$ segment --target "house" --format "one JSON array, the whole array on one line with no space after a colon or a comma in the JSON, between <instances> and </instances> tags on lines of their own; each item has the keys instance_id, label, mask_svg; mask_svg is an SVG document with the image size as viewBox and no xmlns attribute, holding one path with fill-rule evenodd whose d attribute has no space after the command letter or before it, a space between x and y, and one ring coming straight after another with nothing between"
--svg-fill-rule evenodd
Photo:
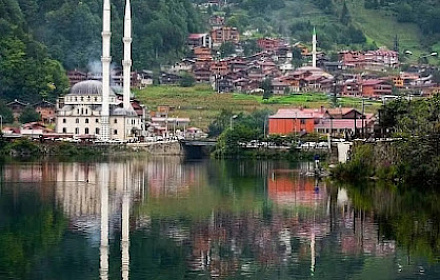
<instances>
[{"instance_id":1,"label":"house","mask_svg":"<svg viewBox=\"0 0 440 280\"><path fill-rule=\"evenodd\" d=\"M233 42L231 43L237 44L240 40L240 35L238 29L235 27L222 26L217 28L212 29L210 33L213 43L213 44L218 46L225 42Z\"/></svg>"},{"instance_id":2,"label":"house","mask_svg":"<svg viewBox=\"0 0 440 280\"><path fill-rule=\"evenodd\" d=\"M290 92L290 86L289 82L283 80L279 78L277 78L272 81L272 88L273 94L285 94Z\"/></svg>"},{"instance_id":3,"label":"house","mask_svg":"<svg viewBox=\"0 0 440 280\"><path fill-rule=\"evenodd\" d=\"M379 98L383 95L391 95L392 93L392 86L386 81L381 80L377 79L367 79L369 80L365 80L361 81L362 91L362 96L366 97L375 98Z\"/></svg>"},{"instance_id":4,"label":"house","mask_svg":"<svg viewBox=\"0 0 440 280\"><path fill-rule=\"evenodd\" d=\"M264 51L273 51L277 50L280 46L282 42L281 39L273 38L261 38L257 40L257 43L258 47Z\"/></svg>"},{"instance_id":5,"label":"house","mask_svg":"<svg viewBox=\"0 0 440 280\"><path fill-rule=\"evenodd\" d=\"M193 72L196 82L201 83L211 82L210 81L212 75L211 70L208 63L208 65L201 67L196 68Z\"/></svg>"},{"instance_id":6,"label":"house","mask_svg":"<svg viewBox=\"0 0 440 280\"><path fill-rule=\"evenodd\" d=\"M25 103L15 99L15 100L6 104L7 107L12 110L13 116L15 121L18 121L19 118L25 108L30 105L29 103Z\"/></svg>"},{"instance_id":7,"label":"house","mask_svg":"<svg viewBox=\"0 0 440 280\"><path fill-rule=\"evenodd\" d=\"M189 48L189 49L193 49L196 47L201 47L212 48L212 40L209 33L193 33L191 35L190 33L187 39L187 44Z\"/></svg>"},{"instance_id":8,"label":"house","mask_svg":"<svg viewBox=\"0 0 440 280\"><path fill-rule=\"evenodd\" d=\"M343 82L341 90L341 95L346 96L350 96L354 97L361 96L362 92L361 91L361 86L357 79L348 79Z\"/></svg>"},{"instance_id":9,"label":"house","mask_svg":"<svg viewBox=\"0 0 440 280\"><path fill-rule=\"evenodd\" d=\"M229 71L228 62L224 60L220 60L222 61L214 61L211 65L210 70L213 75L218 75L222 76L226 75Z\"/></svg>"},{"instance_id":10,"label":"house","mask_svg":"<svg viewBox=\"0 0 440 280\"><path fill-rule=\"evenodd\" d=\"M234 85L232 80L225 78L221 78L216 81L217 85L217 92L220 93L229 93L234 91Z\"/></svg>"},{"instance_id":11,"label":"house","mask_svg":"<svg viewBox=\"0 0 440 280\"><path fill-rule=\"evenodd\" d=\"M43 99L43 100L34 104L33 106L36 112L40 114L41 118L41 121L45 124L47 124L54 123L56 119L56 104L47 101Z\"/></svg>"},{"instance_id":12,"label":"house","mask_svg":"<svg viewBox=\"0 0 440 280\"><path fill-rule=\"evenodd\" d=\"M358 135L365 135L363 136L371 135L374 131L374 120L372 117L367 119L323 119L315 125L315 132L321 134L329 134L334 137L344 137Z\"/></svg>"},{"instance_id":13,"label":"house","mask_svg":"<svg viewBox=\"0 0 440 280\"><path fill-rule=\"evenodd\" d=\"M182 78L180 75L175 74L171 73L161 72L159 79L160 84L165 85L175 85L179 84Z\"/></svg>"},{"instance_id":14,"label":"house","mask_svg":"<svg viewBox=\"0 0 440 280\"><path fill-rule=\"evenodd\" d=\"M154 76L153 71L149 70L143 70L138 74L139 76L140 82L139 87L141 88L145 88L146 86L153 85L154 81Z\"/></svg>"},{"instance_id":15,"label":"house","mask_svg":"<svg viewBox=\"0 0 440 280\"><path fill-rule=\"evenodd\" d=\"M285 135L293 133L311 133L315 131L315 124L319 123L320 119L322 119L326 111L323 108L319 109L314 109L294 108L292 109L279 109L275 115L269 116L269 134L280 134Z\"/></svg>"},{"instance_id":16,"label":"house","mask_svg":"<svg viewBox=\"0 0 440 280\"><path fill-rule=\"evenodd\" d=\"M45 133L53 132L53 130L47 128L43 123L39 122L31 122L29 123L23 124L20 128L20 134L24 136L37 137L44 134Z\"/></svg>"},{"instance_id":17,"label":"house","mask_svg":"<svg viewBox=\"0 0 440 280\"><path fill-rule=\"evenodd\" d=\"M209 19L209 24L213 27L219 27L223 26L225 22L225 18L221 16L216 15L212 15Z\"/></svg>"},{"instance_id":18,"label":"house","mask_svg":"<svg viewBox=\"0 0 440 280\"><path fill-rule=\"evenodd\" d=\"M87 80L87 73L85 72L80 71L76 69L74 70L67 71L67 76L69 80L69 83L71 87L75 84L79 82Z\"/></svg>"},{"instance_id":19,"label":"house","mask_svg":"<svg viewBox=\"0 0 440 280\"><path fill-rule=\"evenodd\" d=\"M212 59L212 51L210 48L206 47L199 46L201 47L195 47L193 51L194 51L194 55L196 58L197 59L207 60Z\"/></svg>"},{"instance_id":20,"label":"house","mask_svg":"<svg viewBox=\"0 0 440 280\"><path fill-rule=\"evenodd\" d=\"M333 135L341 133L353 133L354 131L361 132L361 128L364 127L364 133L373 131L374 123L374 119L373 115L362 115L362 113L353 108L346 108L326 109L322 107L318 109L306 109L302 108L284 109L279 109L275 115L269 116L269 134L280 134L285 135L293 133L310 133L314 132L321 133L329 133L333 132Z\"/></svg>"}]
</instances>

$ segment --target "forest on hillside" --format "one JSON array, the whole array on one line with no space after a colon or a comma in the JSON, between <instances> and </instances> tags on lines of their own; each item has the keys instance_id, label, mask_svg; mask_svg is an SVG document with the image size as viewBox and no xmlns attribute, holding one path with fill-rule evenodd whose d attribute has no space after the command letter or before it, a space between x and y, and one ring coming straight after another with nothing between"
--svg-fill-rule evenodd
<instances>
[{"instance_id":1,"label":"forest on hillside","mask_svg":"<svg viewBox=\"0 0 440 280\"><path fill-rule=\"evenodd\" d=\"M227 18L227 22L236 26L241 30L258 30L259 36L278 36L289 37L295 41L310 42L311 31L315 25L318 31L318 43L320 48L325 51L337 50L344 46L363 49L373 49L378 47L375 36L367 36L371 33L377 32L371 24L365 24L365 17L359 15L364 11L373 11L376 16L369 21L376 21L375 24L385 27L391 22L396 22L402 26L400 30L394 30L392 25L383 36L388 40L381 40L381 45L386 41L388 48L395 48L394 37L406 37L404 24L410 23L420 30L413 33L419 33L417 37L410 39L419 41L414 45L420 45L425 51L431 49L440 39L440 8L436 0L422 0L418 1L408 0L276 0L272 1L256 0L228 0L227 3L233 5L223 9ZM361 11L355 8L362 7Z\"/></svg>"},{"instance_id":2,"label":"forest on hillside","mask_svg":"<svg viewBox=\"0 0 440 280\"><path fill-rule=\"evenodd\" d=\"M29 102L45 99L53 101L68 88L68 84L64 69L75 69L89 70L94 65L100 65L102 20L102 0L0 0L0 98L7 101L17 98ZM188 0L132 0L133 50L133 69L149 69L157 67L161 64L173 62L186 53L185 44L188 33L199 31L203 29L199 13ZM112 61L119 66L123 55L122 39L123 35L123 20L125 0L112 1Z\"/></svg>"}]
</instances>

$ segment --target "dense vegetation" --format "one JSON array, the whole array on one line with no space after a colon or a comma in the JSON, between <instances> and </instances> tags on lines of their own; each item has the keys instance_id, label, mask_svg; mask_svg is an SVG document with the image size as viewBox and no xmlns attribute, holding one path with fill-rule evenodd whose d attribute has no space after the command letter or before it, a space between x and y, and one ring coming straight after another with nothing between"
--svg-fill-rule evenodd
<instances>
[{"instance_id":1,"label":"dense vegetation","mask_svg":"<svg viewBox=\"0 0 440 280\"><path fill-rule=\"evenodd\" d=\"M102 0L86 0L82 1L64 0L60 1L48 0L0 0L0 98L9 101L17 98L26 102L35 102L42 99L53 101L68 88L68 83L64 69L78 68L93 71L100 68L102 18ZM163 63L169 63L180 57L185 51L185 42L188 33L199 31L201 27L199 14L187 0L170 0L166 1L144 0L132 0L133 20L133 65L135 69L154 68ZM119 65L123 54L122 40L123 28L124 1L112 1L112 54L115 65Z\"/></svg>"},{"instance_id":2,"label":"dense vegetation","mask_svg":"<svg viewBox=\"0 0 440 280\"><path fill-rule=\"evenodd\" d=\"M391 136L400 138L402 140L390 144L381 151L370 144L362 145L354 149L353 157L347 164L339 166L334 173L335 177L351 180L358 180L367 177L376 177L403 181L424 189L430 186L437 187L440 180L440 95L432 98L413 101L400 99L385 105L379 112L380 118L379 126L382 134L387 137ZM421 186L419 182L425 182ZM382 154L384 150L386 157Z\"/></svg>"}]
</instances>

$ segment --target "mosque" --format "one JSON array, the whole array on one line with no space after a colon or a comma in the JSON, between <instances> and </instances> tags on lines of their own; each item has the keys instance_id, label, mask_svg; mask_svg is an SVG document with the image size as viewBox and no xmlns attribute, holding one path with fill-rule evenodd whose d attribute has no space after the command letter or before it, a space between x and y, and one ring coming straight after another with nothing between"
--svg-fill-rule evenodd
<instances>
[{"instance_id":1,"label":"mosque","mask_svg":"<svg viewBox=\"0 0 440 280\"><path fill-rule=\"evenodd\" d=\"M122 62L123 68L123 81L122 100L110 86L110 66L111 62L110 49L110 0L104 0L103 7L102 58L101 56L102 70L102 81L90 80L80 82L74 85L66 96L62 97L58 100L59 108L57 115L56 126L56 132L62 134L68 134L76 136L83 135L97 138L105 141L112 139L128 140L142 135L145 130L145 110L141 107L139 103L131 99L131 56L131 9L130 0L126 0L124 22L124 35L123 39L124 47L124 57Z\"/></svg>"}]
</instances>

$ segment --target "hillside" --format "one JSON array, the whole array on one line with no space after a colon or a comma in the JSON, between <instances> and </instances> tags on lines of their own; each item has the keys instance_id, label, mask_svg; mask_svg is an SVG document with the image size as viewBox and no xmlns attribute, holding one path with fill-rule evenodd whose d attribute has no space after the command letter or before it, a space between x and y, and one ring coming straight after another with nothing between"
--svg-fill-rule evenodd
<instances>
[{"instance_id":1,"label":"hillside","mask_svg":"<svg viewBox=\"0 0 440 280\"><path fill-rule=\"evenodd\" d=\"M228 2L234 5L225 9L227 18L233 18L232 22L237 24L242 31L253 30L256 37L265 36L281 36L291 38L292 42L300 41L308 44L311 40L311 31L315 25L318 33L319 48L327 52L334 52L344 48L363 49L372 49L383 46L393 49L397 46L402 54L407 50L412 52L414 56L406 58L415 61L420 54L425 54L440 50L440 44L437 44L440 34L438 10L433 0L410 1L405 0L285 0L273 7L268 4L264 5L258 0L237 0ZM256 9L257 5L262 5L263 9Z\"/></svg>"},{"instance_id":2,"label":"hillside","mask_svg":"<svg viewBox=\"0 0 440 280\"><path fill-rule=\"evenodd\" d=\"M0 99L6 101L17 99L32 103L42 99L53 101L67 90L68 84L64 69L74 69L91 70L91 65L100 65L102 20L102 0L0 0ZM200 15L188 0L169 0L165 1L147 0L132 0L133 42L133 69L151 69L180 59L186 51L185 44L188 33L202 30ZM112 1L112 59L115 66L120 65L123 53L122 48L124 1Z\"/></svg>"}]
</instances>

